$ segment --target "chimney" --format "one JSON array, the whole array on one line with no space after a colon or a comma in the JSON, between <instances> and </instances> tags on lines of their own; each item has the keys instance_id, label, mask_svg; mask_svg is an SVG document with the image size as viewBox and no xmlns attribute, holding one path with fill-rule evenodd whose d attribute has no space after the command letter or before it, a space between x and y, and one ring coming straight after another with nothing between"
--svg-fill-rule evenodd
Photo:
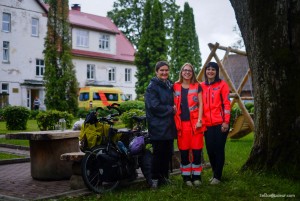
<instances>
[{"instance_id":1,"label":"chimney","mask_svg":"<svg viewBox=\"0 0 300 201\"><path fill-rule=\"evenodd\" d=\"M81 11L81 7L80 4L73 4L71 8L73 10Z\"/></svg>"}]
</instances>

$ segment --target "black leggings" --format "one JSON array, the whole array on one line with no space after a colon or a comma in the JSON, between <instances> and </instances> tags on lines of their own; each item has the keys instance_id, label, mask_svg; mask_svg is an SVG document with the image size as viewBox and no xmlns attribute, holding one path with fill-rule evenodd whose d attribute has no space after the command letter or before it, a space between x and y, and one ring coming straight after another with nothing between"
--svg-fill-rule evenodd
<instances>
[{"instance_id":1,"label":"black leggings","mask_svg":"<svg viewBox=\"0 0 300 201\"><path fill-rule=\"evenodd\" d=\"M225 160L225 146L228 133L228 131L226 132L221 132L221 124L219 125L207 127L207 131L203 134L205 134L205 140L207 152L209 158L213 173L213 177L219 180L221 179L222 175L223 168Z\"/></svg>"},{"instance_id":2,"label":"black leggings","mask_svg":"<svg viewBox=\"0 0 300 201\"><path fill-rule=\"evenodd\" d=\"M173 140L163 140L159 141L152 141L153 152L152 167L152 179L156 179L169 178L170 163L172 159L174 145L173 144Z\"/></svg>"},{"instance_id":3,"label":"black leggings","mask_svg":"<svg viewBox=\"0 0 300 201\"><path fill-rule=\"evenodd\" d=\"M181 156L181 164L183 165L187 165L191 163L190 161L189 150L180 150ZM201 163L201 157L202 149L196 150L192 150L193 158L193 159L192 163L196 165L200 165Z\"/></svg>"}]
</instances>

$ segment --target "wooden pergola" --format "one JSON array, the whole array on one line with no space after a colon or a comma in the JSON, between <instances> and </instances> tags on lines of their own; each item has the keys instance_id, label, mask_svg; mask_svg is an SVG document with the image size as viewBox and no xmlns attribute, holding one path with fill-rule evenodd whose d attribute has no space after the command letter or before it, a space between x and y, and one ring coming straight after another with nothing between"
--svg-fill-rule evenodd
<instances>
[{"instance_id":1,"label":"wooden pergola","mask_svg":"<svg viewBox=\"0 0 300 201\"><path fill-rule=\"evenodd\" d=\"M237 139L244 136L250 132L247 131L254 131L254 124L253 120L245 106L241 100L252 100L254 97L241 97L240 94L248 79L251 74L250 67L247 72L244 76L237 90L223 65L228 58L229 53L233 53L245 56L247 56L246 52L228 47L220 46L219 43L213 44L209 43L208 45L211 51L208 57L197 77L198 82L204 81L205 66L214 58L218 64L220 69L220 73L223 75L224 79L228 84L230 88L231 92L229 97L233 99L231 103L231 107L236 103L238 104L242 112L242 116L236 119L232 129L227 137L235 138ZM222 61L221 61L216 53L218 49L226 51ZM242 131L242 127L245 127L245 124L248 129Z\"/></svg>"}]
</instances>

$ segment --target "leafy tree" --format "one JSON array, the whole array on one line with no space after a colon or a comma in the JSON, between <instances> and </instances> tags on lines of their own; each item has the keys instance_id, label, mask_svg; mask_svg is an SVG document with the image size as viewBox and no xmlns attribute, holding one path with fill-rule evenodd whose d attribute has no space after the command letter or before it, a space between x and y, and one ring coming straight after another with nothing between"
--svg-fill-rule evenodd
<instances>
[{"instance_id":1,"label":"leafy tree","mask_svg":"<svg viewBox=\"0 0 300 201\"><path fill-rule=\"evenodd\" d=\"M142 27L142 15L143 17L142 11L145 5L146 0L118 0L114 2L113 6L113 10L108 12L107 15L111 19L133 44L136 48L137 47L139 39L140 39Z\"/></svg>"},{"instance_id":2,"label":"leafy tree","mask_svg":"<svg viewBox=\"0 0 300 201\"><path fill-rule=\"evenodd\" d=\"M252 150L244 168L256 171L271 171L289 177L299 179L300 175L300 97L299 89L300 83L300 37L300 2L295 0L287 1L268 1L254 0L250 1L230 0L235 11L237 22L240 28L246 47L248 59L252 73L255 105L254 111L255 117L255 138Z\"/></svg>"},{"instance_id":3,"label":"leafy tree","mask_svg":"<svg viewBox=\"0 0 300 201\"><path fill-rule=\"evenodd\" d=\"M154 74L154 67L157 61L162 60L166 60L166 44L164 24L161 3L157 0L153 0L153 6L152 4L152 0L147 0L145 6L143 18L141 39L139 45L138 50L135 57L135 64L137 67L137 72L135 76L137 77L136 90L137 95L139 99L143 95L145 90L149 83L149 81Z\"/></svg>"},{"instance_id":4,"label":"leafy tree","mask_svg":"<svg viewBox=\"0 0 300 201\"><path fill-rule=\"evenodd\" d=\"M146 0L116 0L113 6L113 10L108 12L107 15L111 19L133 44L138 50L139 41L141 37L142 31L142 22L144 15L142 11L144 7L145 9ZM175 0L166 0L162 1L163 8L164 22L166 29L166 37L171 38L173 31L173 25L175 18L175 14L178 12L179 6L176 5ZM153 4L153 0L150 3Z\"/></svg>"},{"instance_id":5,"label":"leafy tree","mask_svg":"<svg viewBox=\"0 0 300 201\"><path fill-rule=\"evenodd\" d=\"M45 56L45 70L44 77L46 92L46 96L45 103L48 109L52 109L62 111L67 111L75 114L78 108L77 95L78 85L76 77L76 73L74 67L72 63L71 54L71 40L69 31L70 27L68 21L69 8L68 7L68 0L48 0L49 6L47 29L48 27L47 35L45 41L45 48L44 52Z\"/></svg>"},{"instance_id":6,"label":"leafy tree","mask_svg":"<svg viewBox=\"0 0 300 201\"><path fill-rule=\"evenodd\" d=\"M193 10L186 1L184 5L184 11L176 17L175 24L174 35L172 43L171 60L172 65L173 63L171 74L171 78L174 80L178 79L178 74L182 65L187 62L192 64L194 67L196 72L198 72L201 65L201 57L198 38L196 32L194 19Z\"/></svg>"}]
</instances>

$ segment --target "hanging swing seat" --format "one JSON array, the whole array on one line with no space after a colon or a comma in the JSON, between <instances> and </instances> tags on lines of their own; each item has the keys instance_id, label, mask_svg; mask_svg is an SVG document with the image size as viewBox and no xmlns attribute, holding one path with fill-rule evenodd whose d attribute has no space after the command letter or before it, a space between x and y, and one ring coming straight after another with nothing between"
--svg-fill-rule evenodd
<instances>
[{"instance_id":1,"label":"hanging swing seat","mask_svg":"<svg viewBox=\"0 0 300 201\"><path fill-rule=\"evenodd\" d=\"M243 137L252 132L252 130L249 124L246 120L244 115L241 115L237 117L234 122L233 127L230 131L228 135L231 139L239 139Z\"/></svg>"}]
</instances>

